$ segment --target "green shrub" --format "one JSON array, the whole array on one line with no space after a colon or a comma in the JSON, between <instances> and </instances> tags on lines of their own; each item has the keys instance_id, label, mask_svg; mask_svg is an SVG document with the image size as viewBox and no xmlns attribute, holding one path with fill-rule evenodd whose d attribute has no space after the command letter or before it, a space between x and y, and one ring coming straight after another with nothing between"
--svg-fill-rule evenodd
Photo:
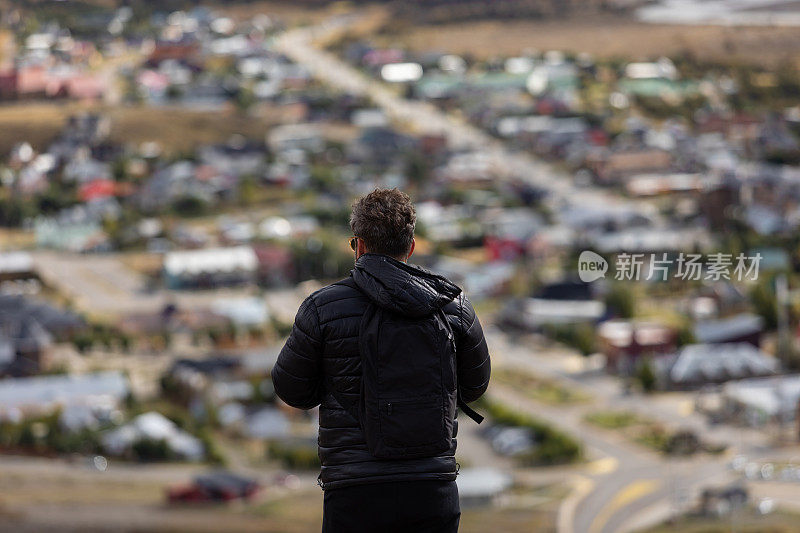
<instances>
[{"instance_id":1,"label":"green shrub","mask_svg":"<svg viewBox=\"0 0 800 533\"><path fill-rule=\"evenodd\" d=\"M657 377L654 370L652 361L645 359L640 362L637 366L635 374L636 379L644 392L652 392L656 389L657 383Z\"/></svg>"},{"instance_id":2,"label":"green shrub","mask_svg":"<svg viewBox=\"0 0 800 533\"><path fill-rule=\"evenodd\" d=\"M637 424L641 422L639 418L635 413L627 411L600 411L587 415L585 418L586 421L596 426L607 429L620 429L629 427Z\"/></svg>"},{"instance_id":3,"label":"green shrub","mask_svg":"<svg viewBox=\"0 0 800 533\"><path fill-rule=\"evenodd\" d=\"M174 455L165 439L157 439L141 438L134 442L131 448L134 457L140 461L162 461L174 459Z\"/></svg>"},{"instance_id":4,"label":"green shrub","mask_svg":"<svg viewBox=\"0 0 800 533\"><path fill-rule=\"evenodd\" d=\"M583 454L581 444L569 435L540 420L512 410L506 406L495 401L484 398L480 402L481 407L495 423L503 425L521 427L529 429L533 432L538 446L529 454L519 457L522 463L528 465L551 465L571 463L580 460Z\"/></svg>"},{"instance_id":5,"label":"green shrub","mask_svg":"<svg viewBox=\"0 0 800 533\"><path fill-rule=\"evenodd\" d=\"M593 325L589 324L573 324L575 325L546 326L542 329L544 334L554 340L578 350L582 355L589 355L595 351L596 341L595 329Z\"/></svg>"},{"instance_id":6,"label":"green shrub","mask_svg":"<svg viewBox=\"0 0 800 533\"><path fill-rule=\"evenodd\" d=\"M320 468L320 463L316 445L287 441L274 441L269 444L268 451L268 457L279 460L288 468L306 470L314 470Z\"/></svg>"}]
</instances>

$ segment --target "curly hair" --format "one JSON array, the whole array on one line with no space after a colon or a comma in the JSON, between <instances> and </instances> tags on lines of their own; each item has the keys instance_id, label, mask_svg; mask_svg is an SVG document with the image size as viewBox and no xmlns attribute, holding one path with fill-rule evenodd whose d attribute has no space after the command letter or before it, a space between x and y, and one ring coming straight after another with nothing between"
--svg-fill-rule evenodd
<instances>
[{"instance_id":1,"label":"curly hair","mask_svg":"<svg viewBox=\"0 0 800 533\"><path fill-rule=\"evenodd\" d=\"M354 202L350 219L350 225L353 235L363 240L368 251L374 253L382 254L398 258L403 257L410 252L416 224L416 213L409 196L396 188L392 189L377 189Z\"/></svg>"}]
</instances>

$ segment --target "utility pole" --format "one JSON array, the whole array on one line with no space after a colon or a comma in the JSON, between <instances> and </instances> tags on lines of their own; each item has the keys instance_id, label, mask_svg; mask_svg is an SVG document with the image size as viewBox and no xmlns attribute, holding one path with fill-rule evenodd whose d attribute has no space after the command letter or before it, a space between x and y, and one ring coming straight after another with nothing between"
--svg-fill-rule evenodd
<instances>
[{"instance_id":1,"label":"utility pole","mask_svg":"<svg viewBox=\"0 0 800 533\"><path fill-rule=\"evenodd\" d=\"M787 362L792 363L789 359L792 355L792 348L791 341L788 336L788 320L787 307L789 295L787 278L785 274L779 274L776 279L776 308L778 330L777 349L777 354L780 361L785 364ZM784 393L783 370L778 375L778 382L777 393L779 402L778 417L778 444L783 443L785 425L787 414L784 407Z\"/></svg>"}]
</instances>

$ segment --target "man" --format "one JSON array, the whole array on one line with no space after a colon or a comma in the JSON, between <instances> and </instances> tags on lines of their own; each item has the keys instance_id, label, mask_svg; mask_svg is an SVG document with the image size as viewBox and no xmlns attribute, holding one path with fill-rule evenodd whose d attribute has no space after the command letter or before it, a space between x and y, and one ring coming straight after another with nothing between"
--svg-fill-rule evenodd
<instances>
[{"instance_id":1,"label":"man","mask_svg":"<svg viewBox=\"0 0 800 533\"><path fill-rule=\"evenodd\" d=\"M397 189L376 190L355 202L350 220L356 263L350 277L315 292L301 304L291 333L273 369L272 377L277 395L289 405L306 410L319 405L319 455L322 466L319 481L324 491L323 532L457 532L460 515L457 487L455 399L456 389L462 410L471 411L464 403L477 400L487 389L490 373L490 360L482 328L469 301L459 288L443 277L407 263L414 250L415 210L408 196ZM435 393L431 400L419 399L413 391L388 403L377 403L372 413L381 418L377 425L369 426L369 391L376 388L377 400L399 394L383 391L390 370L373 382L366 372L378 358L394 350L399 361L407 358L402 381L396 379L392 386L427 388ZM434 337L437 331L446 333L452 344L437 345L418 334L399 335L397 330L389 331L399 323L409 327L425 327ZM364 354L368 334L375 338L378 354ZM451 365L454 370L450 387L438 383ZM432 444L441 428L444 447ZM377 435L382 427L394 435ZM403 351L406 341L416 347ZM427 345L443 347L429 350L423 347ZM434 416L443 414L443 425Z\"/></svg>"}]
</instances>

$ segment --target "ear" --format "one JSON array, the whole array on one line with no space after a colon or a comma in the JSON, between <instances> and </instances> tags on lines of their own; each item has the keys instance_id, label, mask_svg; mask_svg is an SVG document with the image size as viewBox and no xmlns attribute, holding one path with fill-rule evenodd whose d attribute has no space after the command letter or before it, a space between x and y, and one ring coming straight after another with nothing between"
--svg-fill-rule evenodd
<instances>
[{"instance_id":1,"label":"ear","mask_svg":"<svg viewBox=\"0 0 800 533\"><path fill-rule=\"evenodd\" d=\"M360 238L357 239L356 252L356 259L357 259L367 252L367 251L364 240Z\"/></svg>"},{"instance_id":2,"label":"ear","mask_svg":"<svg viewBox=\"0 0 800 533\"><path fill-rule=\"evenodd\" d=\"M415 249L415 240L413 237L412 240L411 246L409 252L407 256L407 259L410 258L413 253Z\"/></svg>"}]
</instances>

